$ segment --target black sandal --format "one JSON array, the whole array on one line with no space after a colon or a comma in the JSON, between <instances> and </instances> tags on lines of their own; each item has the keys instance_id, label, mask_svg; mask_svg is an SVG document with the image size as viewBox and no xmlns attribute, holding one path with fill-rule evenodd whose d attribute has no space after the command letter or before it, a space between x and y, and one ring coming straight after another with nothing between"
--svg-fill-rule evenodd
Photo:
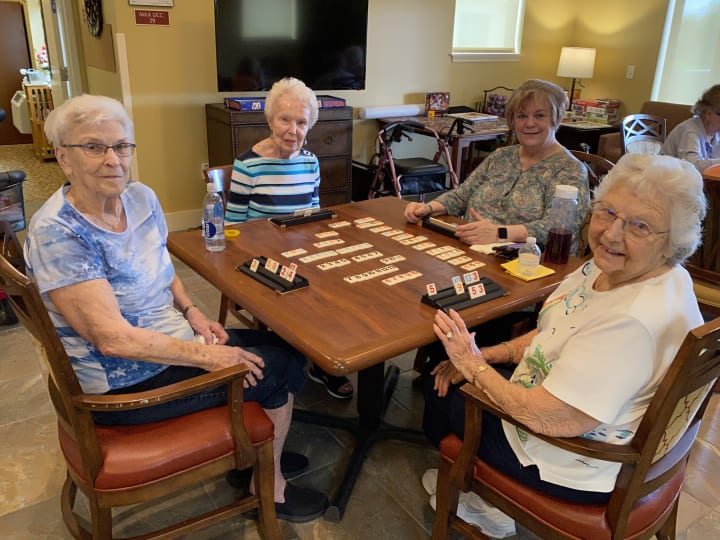
<instances>
[{"instance_id":1,"label":"black sandal","mask_svg":"<svg viewBox=\"0 0 720 540\"><path fill-rule=\"evenodd\" d=\"M353 396L354 390L348 378L344 376L334 376L327 373L316 365L313 365L308 372L308 377L315 382L322 384L326 387L327 392L332 396L338 399L348 399ZM350 389L343 392L341 388L345 387Z\"/></svg>"}]
</instances>

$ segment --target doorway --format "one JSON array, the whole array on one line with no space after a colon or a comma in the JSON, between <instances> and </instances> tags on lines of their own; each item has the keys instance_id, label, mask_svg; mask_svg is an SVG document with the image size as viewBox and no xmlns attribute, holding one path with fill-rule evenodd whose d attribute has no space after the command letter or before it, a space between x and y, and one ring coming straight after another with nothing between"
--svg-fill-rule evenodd
<instances>
[{"instance_id":1,"label":"doorway","mask_svg":"<svg viewBox=\"0 0 720 540\"><path fill-rule=\"evenodd\" d=\"M25 22L25 16L22 4L15 2L0 1L0 49L2 53L0 57L0 107L5 110L6 119L0 123L0 144L24 144L33 142L29 135L22 135L13 125L11 101L16 91L21 89L22 76L18 70L32 66Z\"/></svg>"},{"instance_id":2,"label":"doorway","mask_svg":"<svg viewBox=\"0 0 720 540\"><path fill-rule=\"evenodd\" d=\"M77 3L72 0L0 0L0 105L8 116L0 125L0 145L23 144L32 144L32 136L17 132L12 120L12 99L16 92L22 90L22 75L18 71L22 68L32 68L38 70L49 69L54 106L57 106L70 97L82 93L84 76L81 60L81 52L75 30L78 13ZM38 54L44 46L48 58L41 64Z\"/></svg>"}]
</instances>

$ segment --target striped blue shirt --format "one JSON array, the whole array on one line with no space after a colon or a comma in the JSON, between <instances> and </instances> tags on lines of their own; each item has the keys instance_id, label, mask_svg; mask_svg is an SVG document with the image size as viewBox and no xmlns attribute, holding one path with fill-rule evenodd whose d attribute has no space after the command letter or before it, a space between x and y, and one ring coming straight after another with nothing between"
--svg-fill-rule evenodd
<instances>
[{"instance_id":1,"label":"striped blue shirt","mask_svg":"<svg viewBox=\"0 0 720 540\"><path fill-rule=\"evenodd\" d=\"M225 218L228 223L242 222L260 218L269 218L306 209L319 207L319 194L320 176L318 159L312 152L302 149L297 157L289 159L265 158L250 150L241 155L234 161L230 191L228 198Z\"/></svg>"}]
</instances>

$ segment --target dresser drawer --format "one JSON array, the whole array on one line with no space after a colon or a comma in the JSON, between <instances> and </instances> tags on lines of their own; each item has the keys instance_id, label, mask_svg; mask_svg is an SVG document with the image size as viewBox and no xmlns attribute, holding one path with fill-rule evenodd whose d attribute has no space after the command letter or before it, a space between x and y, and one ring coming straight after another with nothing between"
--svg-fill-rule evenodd
<instances>
[{"instance_id":1,"label":"dresser drawer","mask_svg":"<svg viewBox=\"0 0 720 540\"><path fill-rule=\"evenodd\" d=\"M320 191L341 189L345 190L349 190L348 180L350 172L347 170L352 166L348 156L339 156L335 157L319 158L321 180L320 185Z\"/></svg>"},{"instance_id":2,"label":"dresser drawer","mask_svg":"<svg viewBox=\"0 0 720 540\"><path fill-rule=\"evenodd\" d=\"M307 136L307 148L319 157L347 154L352 152L351 132L348 128L348 121L328 121L326 122L318 122L309 132Z\"/></svg>"}]
</instances>

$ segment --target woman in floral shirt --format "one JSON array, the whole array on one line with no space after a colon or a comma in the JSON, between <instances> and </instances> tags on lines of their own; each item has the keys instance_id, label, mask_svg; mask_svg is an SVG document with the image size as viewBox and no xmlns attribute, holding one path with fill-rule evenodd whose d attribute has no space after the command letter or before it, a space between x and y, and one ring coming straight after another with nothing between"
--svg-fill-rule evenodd
<instances>
[{"instance_id":1,"label":"woman in floral shirt","mask_svg":"<svg viewBox=\"0 0 720 540\"><path fill-rule=\"evenodd\" d=\"M456 237L469 244L485 244L501 241L523 242L529 236L533 236L543 245L547 236L547 220L556 184L572 185L578 188L578 204L577 221L578 231L584 222L589 208L589 188L586 167L556 140L555 135L568 105L568 99L563 90L555 84L533 79L522 84L511 95L506 111L506 121L516 137L519 144L498 149L488 156L462 185L427 203L408 203L404 216L412 224L426 216L445 214L462 216L469 222L457 228Z\"/></svg>"}]
</instances>

